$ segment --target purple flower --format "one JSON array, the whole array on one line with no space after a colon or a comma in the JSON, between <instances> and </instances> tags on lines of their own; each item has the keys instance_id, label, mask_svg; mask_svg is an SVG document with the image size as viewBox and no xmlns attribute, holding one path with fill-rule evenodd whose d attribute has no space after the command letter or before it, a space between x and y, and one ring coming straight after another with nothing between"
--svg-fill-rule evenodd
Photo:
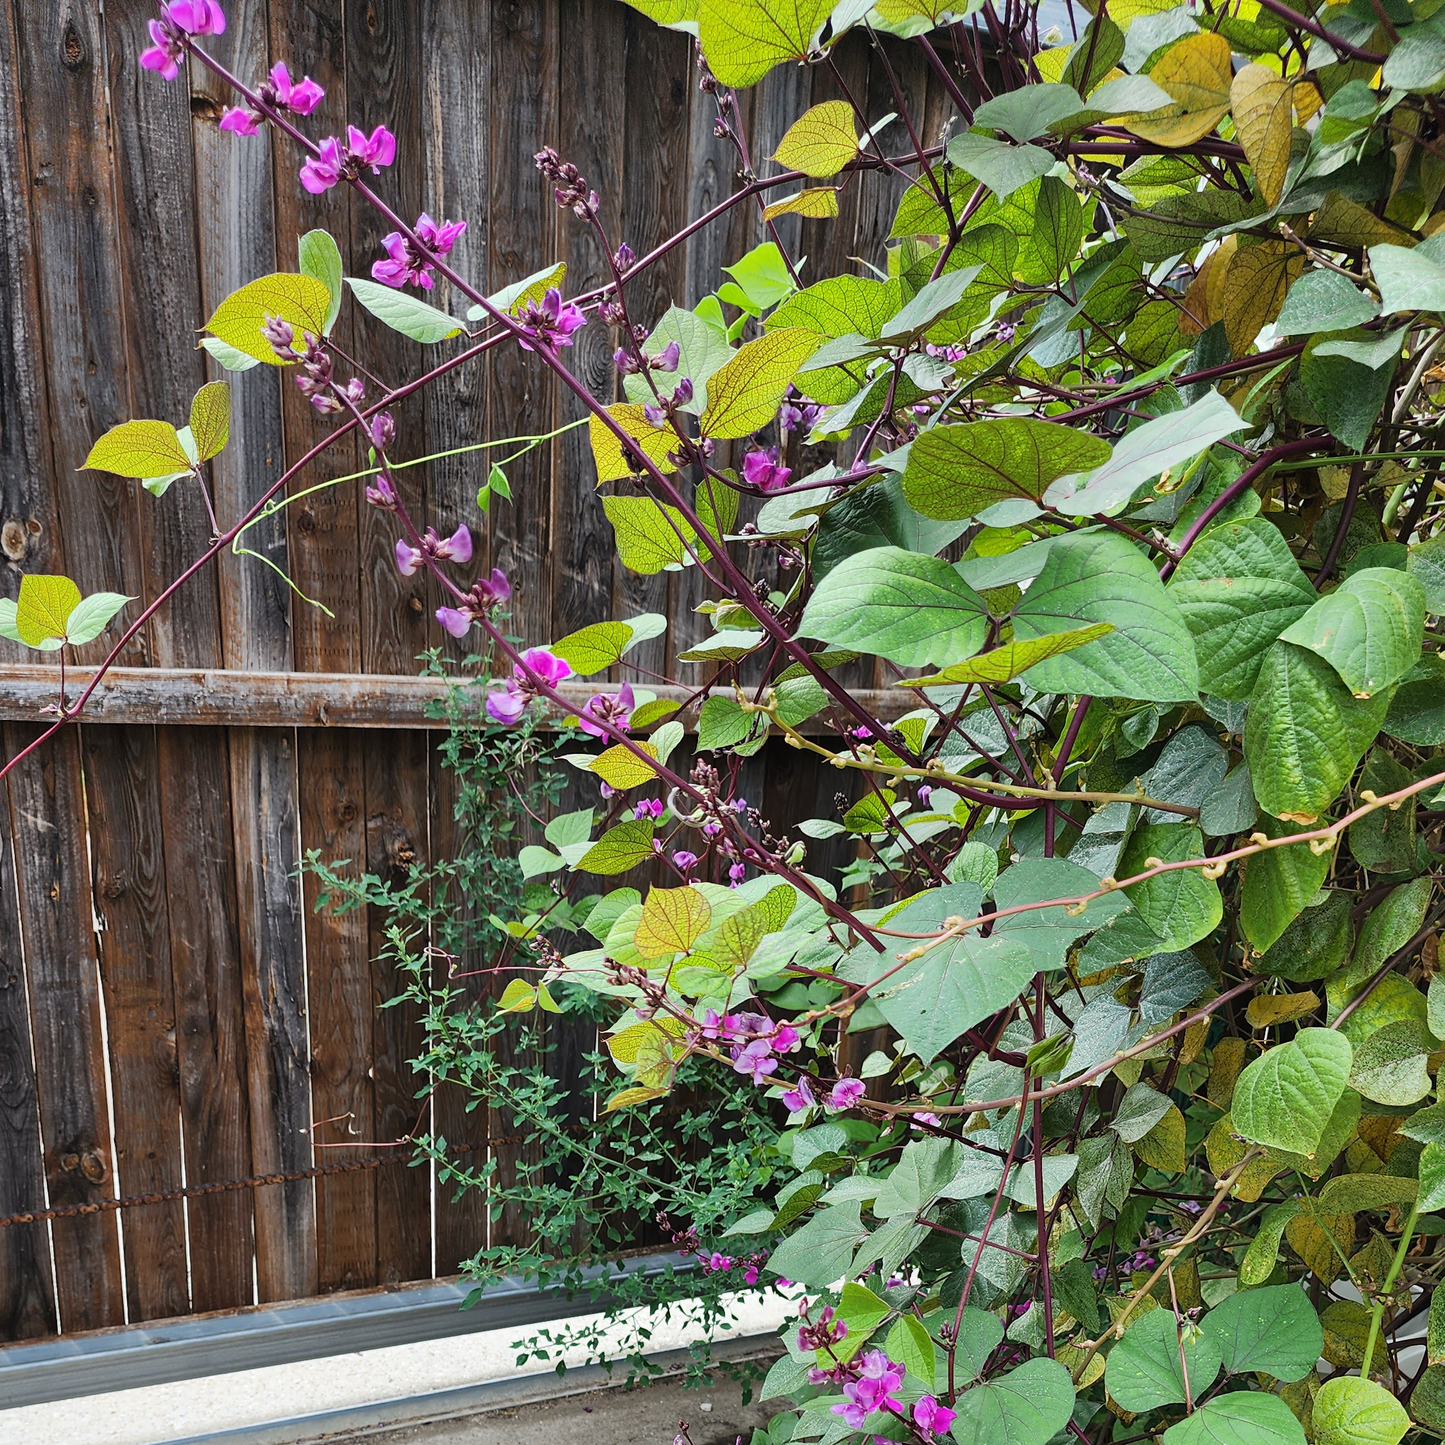
<instances>
[{"instance_id":1,"label":"purple flower","mask_svg":"<svg viewBox=\"0 0 1445 1445\"><path fill-rule=\"evenodd\" d=\"M305 189L312 194L320 194L336 184L340 180L346 161L340 142L335 137L329 137L320 142L318 155L307 160L300 168L299 177Z\"/></svg>"},{"instance_id":2,"label":"purple flower","mask_svg":"<svg viewBox=\"0 0 1445 1445\"><path fill-rule=\"evenodd\" d=\"M620 243L613 255L613 264L619 272L625 272L635 263L636 257L631 247L625 241Z\"/></svg>"},{"instance_id":3,"label":"purple flower","mask_svg":"<svg viewBox=\"0 0 1445 1445\"><path fill-rule=\"evenodd\" d=\"M760 1272L760 1265L756 1263L750 1262L746 1266L743 1277L746 1285L753 1285L757 1283Z\"/></svg>"},{"instance_id":4,"label":"purple flower","mask_svg":"<svg viewBox=\"0 0 1445 1445\"><path fill-rule=\"evenodd\" d=\"M598 724L610 724L613 728L626 729L635 703L631 684L623 683L616 694L598 694L587 701L579 716L579 725L584 732L599 738L608 736L607 728Z\"/></svg>"},{"instance_id":5,"label":"purple flower","mask_svg":"<svg viewBox=\"0 0 1445 1445\"><path fill-rule=\"evenodd\" d=\"M473 540L470 531L465 524L460 524L451 536L437 544L434 555L439 559L454 561L462 565L470 562L473 554ZM433 536L432 529L428 528L427 533L428 537Z\"/></svg>"},{"instance_id":6,"label":"purple flower","mask_svg":"<svg viewBox=\"0 0 1445 1445\"><path fill-rule=\"evenodd\" d=\"M930 785L923 784L918 786L915 791L915 796L920 807L927 807L933 790Z\"/></svg>"},{"instance_id":7,"label":"purple flower","mask_svg":"<svg viewBox=\"0 0 1445 1445\"><path fill-rule=\"evenodd\" d=\"M772 1047L779 1052L785 1053L792 1052L801 1043L801 1037L797 1030L790 1025L782 1025L775 1030L771 1038Z\"/></svg>"},{"instance_id":8,"label":"purple flower","mask_svg":"<svg viewBox=\"0 0 1445 1445\"><path fill-rule=\"evenodd\" d=\"M226 19L217 0L171 0L165 10L166 18L180 30L192 35L223 34L226 27Z\"/></svg>"},{"instance_id":9,"label":"purple flower","mask_svg":"<svg viewBox=\"0 0 1445 1445\"><path fill-rule=\"evenodd\" d=\"M533 699L541 695L538 685L531 680L534 675L542 684L553 687L573 674L570 665L544 648L532 648L522 655L522 666L514 666L512 679L508 680L503 691L488 693L485 710L496 722L507 723L515 722Z\"/></svg>"},{"instance_id":10,"label":"purple flower","mask_svg":"<svg viewBox=\"0 0 1445 1445\"><path fill-rule=\"evenodd\" d=\"M736 1072L750 1076L754 1085L762 1085L768 1076L776 1071L779 1062L772 1056L771 1044L765 1039L757 1039L733 1051L733 1066Z\"/></svg>"},{"instance_id":11,"label":"purple flower","mask_svg":"<svg viewBox=\"0 0 1445 1445\"><path fill-rule=\"evenodd\" d=\"M827 1105L834 1110L846 1110L855 1106L866 1095L866 1085L863 1081L853 1078L843 1078L836 1082L828 1094Z\"/></svg>"},{"instance_id":12,"label":"purple flower","mask_svg":"<svg viewBox=\"0 0 1445 1445\"><path fill-rule=\"evenodd\" d=\"M424 554L422 550L412 547L403 539L398 538L395 545L395 552L397 567L402 576L412 576L424 560Z\"/></svg>"},{"instance_id":13,"label":"purple flower","mask_svg":"<svg viewBox=\"0 0 1445 1445\"><path fill-rule=\"evenodd\" d=\"M517 319L533 340L519 339L519 345L528 350L534 350L534 344L556 347L573 345L572 334L586 324L586 316L576 304L571 302L563 303L559 288L553 287L548 289L541 303L529 301Z\"/></svg>"},{"instance_id":14,"label":"purple flower","mask_svg":"<svg viewBox=\"0 0 1445 1445\"><path fill-rule=\"evenodd\" d=\"M264 117L259 113L242 106L227 106L223 110L218 129L246 136L255 135Z\"/></svg>"},{"instance_id":15,"label":"purple flower","mask_svg":"<svg viewBox=\"0 0 1445 1445\"><path fill-rule=\"evenodd\" d=\"M942 1120L934 1112L924 1111L917 1113L913 1116L912 1127L917 1128L928 1126L935 1128L942 1128Z\"/></svg>"},{"instance_id":16,"label":"purple flower","mask_svg":"<svg viewBox=\"0 0 1445 1445\"><path fill-rule=\"evenodd\" d=\"M702 1258L702 1268L705 1273L720 1272L725 1272L730 1270L734 1262L733 1258L716 1252Z\"/></svg>"},{"instance_id":17,"label":"purple flower","mask_svg":"<svg viewBox=\"0 0 1445 1445\"><path fill-rule=\"evenodd\" d=\"M283 319L266 312L265 317L260 329L263 336L279 356L288 361L296 359L293 345L295 333L292 325Z\"/></svg>"},{"instance_id":18,"label":"purple flower","mask_svg":"<svg viewBox=\"0 0 1445 1445\"><path fill-rule=\"evenodd\" d=\"M474 584L470 595L473 605L481 611L488 612L511 598L510 584L505 574L498 568L493 568L489 579L480 579Z\"/></svg>"},{"instance_id":19,"label":"purple flower","mask_svg":"<svg viewBox=\"0 0 1445 1445\"><path fill-rule=\"evenodd\" d=\"M366 488L365 495L368 504L386 511L394 511L398 504L397 494L388 476L383 473L377 477L375 485L370 485Z\"/></svg>"},{"instance_id":20,"label":"purple flower","mask_svg":"<svg viewBox=\"0 0 1445 1445\"><path fill-rule=\"evenodd\" d=\"M891 1362L881 1349L867 1351L863 1359L862 1375L858 1380L845 1384L843 1390L847 1403L831 1406L831 1412L840 1416L853 1429L861 1428L867 1416L881 1409L902 1410L902 1405L893 1393L903 1386L904 1367Z\"/></svg>"},{"instance_id":21,"label":"purple flower","mask_svg":"<svg viewBox=\"0 0 1445 1445\"><path fill-rule=\"evenodd\" d=\"M680 872L684 874L688 873L698 862L698 856L686 850L674 850L671 860L675 868Z\"/></svg>"},{"instance_id":22,"label":"purple flower","mask_svg":"<svg viewBox=\"0 0 1445 1445\"><path fill-rule=\"evenodd\" d=\"M473 541L469 529L462 523L449 538L443 540L432 527L426 529L419 548L410 546L404 540L398 539L396 546L397 565L403 576L411 576L426 558L442 561L453 561L464 564L471 560L473 553ZM503 576L502 582L509 596L510 590Z\"/></svg>"},{"instance_id":23,"label":"purple flower","mask_svg":"<svg viewBox=\"0 0 1445 1445\"><path fill-rule=\"evenodd\" d=\"M644 407L644 416L648 423L656 428L661 428L666 422L666 413L662 406L647 403Z\"/></svg>"},{"instance_id":24,"label":"purple flower","mask_svg":"<svg viewBox=\"0 0 1445 1445\"><path fill-rule=\"evenodd\" d=\"M956 1415L955 1411L941 1404L931 1395L925 1395L913 1405L913 1422L928 1436L947 1434Z\"/></svg>"},{"instance_id":25,"label":"purple flower","mask_svg":"<svg viewBox=\"0 0 1445 1445\"><path fill-rule=\"evenodd\" d=\"M374 262L372 269L373 278L387 285L397 288L410 284L429 290L435 285L431 272L434 260L450 253L456 241L467 228L467 222L444 222L439 226L427 213L422 213L416 222L415 230L420 246L398 232L389 233L381 242L390 259Z\"/></svg>"},{"instance_id":26,"label":"purple flower","mask_svg":"<svg viewBox=\"0 0 1445 1445\"><path fill-rule=\"evenodd\" d=\"M813 1107L817 1103L809 1084L808 1076L804 1075L800 1077L795 1087L782 1093L782 1101L791 1114Z\"/></svg>"},{"instance_id":27,"label":"purple flower","mask_svg":"<svg viewBox=\"0 0 1445 1445\"><path fill-rule=\"evenodd\" d=\"M624 376L634 374L640 369L635 356L624 347L619 347L614 351L613 360L620 374Z\"/></svg>"},{"instance_id":28,"label":"purple flower","mask_svg":"<svg viewBox=\"0 0 1445 1445\"><path fill-rule=\"evenodd\" d=\"M728 871L730 887L735 888L741 885L746 876L746 864L740 861L730 865Z\"/></svg>"},{"instance_id":29,"label":"purple flower","mask_svg":"<svg viewBox=\"0 0 1445 1445\"><path fill-rule=\"evenodd\" d=\"M791 469L778 465L778 451L774 448L766 450L757 449L744 456L742 469L744 478L748 483L766 491L774 491L786 485L791 475Z\"/></svg>"},{"instance_id":30,"label":"purple flower","mask_svg":"<svg viewBox=\"0 0 1445 1445\"><path fill-rule=\"evenodd\" d=\"M175 79L179 72L179 64L184 55L184 50L177 37L166 29L160 21L152 19L146 23L153 43L139 54L138 61L141 66L158 72L166 82Z\"/></svg>"},{"instance_id":31,"label":"purple flower","mask_svg":"<svg viewBox=\"0 0 1445 1445\"><path fill-rule=\"evenodd\" d=\"M274 65L269 74L269 86L263 84L261 92L263 98L278 106L301 116L309 115L324 96L325 91L308 76L298 82L292 82L285 62Z\"/></svg>"},{"instance_id":32,"label":"purple flower","mask_svg":"<svg viewBox=\"0 0 1445 1445\"><path fill-rule=\"evenodd\" d=\"M348 126L347 147L349 157L361 167L370 167L375 174L383 167L391 165L395 156L395 138L385 125L377 125L369 136L355 126Z\"/></svg>"},{"instance_id":33,"label":"purple flower","mask_svg":"<svg viewBox=\"0 0 1445 1445\"><path fill-rule=\"evenodd\" d=\"M391 444L395 436L395 420L389 412L383 411L378 413L370 420L369 433L372 443L376 450L384 452Z\"/></svg>"},{"instance_id":34,"label":"purple flower","mask_svg":"<svg viewBox=\"0 0 1445 1445\"><path fill-rule=\"evenodd\" d=\"M634 810L634 819L639 820L650 818L655 820L660 819L665 809L665 804L661 798L644 800L637 803Z\"/></svg>"},{"instance_id":35,"label":"purple flower","mask_svg":"<svg viewBox=\"0 0 1445 1445\"><path fill-rule=\"evenodd\" d=\"M666 345L661 352L652 358L651 365L654 370L670 373L676 371L680 358L680 346L677 340L673 340Z\"/></svg>"},{"instance_id":36,"label":"purple flower","mask_svg":"<svg viewBox=\"0 0 1445 1445\"><path fill-rule=\"evenodd\" d=\"M439 607L435 614L437 620L444 630L456 638L462 638L470 629L474 619L467 613L450 607ZM489 712L491 699L489 698ZM510 721L516 718L506 719Z\"/></svg>"},{"instance_id":37,"label":"purple flower","mask_svg":"<svg viewBox=\"0 0 1445 1445\"><path fill-rule=\"evenodd\" d=\"M824 408L816 403L804 400L790 385L788 398L780 409L779 418L779 425L782 431L810 430Z\"/></svg>"}]
</instances>

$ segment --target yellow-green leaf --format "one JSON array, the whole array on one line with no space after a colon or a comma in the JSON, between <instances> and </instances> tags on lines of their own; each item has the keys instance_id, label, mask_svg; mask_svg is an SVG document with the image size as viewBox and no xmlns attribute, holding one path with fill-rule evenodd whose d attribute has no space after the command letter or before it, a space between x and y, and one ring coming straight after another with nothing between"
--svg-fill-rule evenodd
<instances>
[{"instance_id":1,"label":"yellow-green leaf","mask_svg":"<svg viewBox=\"0 0 1445 1445\"><path fill-rule=\"evenodd\" d=\"M698 9L699 36L702 51L712 72L725 86L747 87L762 79L775 65L790 60L801 60L808 54L810 41L834 7L834 0L701 0Z\"/></svg>"},{"instance_id":2,"label":"yellow-green leaf","mask_svg":"<svg viewBox=\"0 0 1445 1445\"><path fill-rule=\"evenodd\" d=\"M1175 148L1190 145L1209 134L1228 111L1233 77L1229 42L1221 35L1212 32L1187 36L1173 45L1149 72L1149 79L1173 97L1174 104L1148 114L1123 118L1120 123L1135 135L1165 147Z\"/></svg>"},{"instance_id":3,"label":"yellow-green leaf","mask_svg":"<svg viewBox=\"0 0 1445 1445\"><path fill-rule=\"evenodd\" d=\"M1010 643L947 668L933 675L902 681L898 686L921 687L961 683L1002 683L1010 680L1041 661L1081 646L1114 631L1113 623L1099 623L1086 627Z\"/></svg>"},{"instance_id":4,"label":"yellow-green leaf","mask_svg":"<svg viewBox=\"0 0 1445 1445\"><path fill-rule=\"evenodd\" d=\"M562 1010L544 984L538 984L536 992L537 1004L543 1011L555 1014L560 1014Z\"/></svg>"},{"instance_id":5,"label":"yellow-green leaf","mask_svg":"<svg viewBox=\"0 0 1445 1445\"><path fill-rule=\"evenodd\" d=\"M1223 318L1232 356L1246 355L1260 329L1279 315L1289 288L1302 273L1304 258L1299 248L1283 241L1267 240L1256 246L1242 247L1235 253L1224 275Z\"/></svg>"},{"instance_id":6,"label":"yellow-green leaf","mask_svg":"<svg viewBox=\"0 0 1445 1445\"><path fill-rule=\"evenodd\" d=\"M268 315L275 316L291 324L295 332L292 348L299 352L305 348L304 333L323 335L331 304L331 296L326 284L313 277L299 274L277 273L250 282L222 301L206 324L206 329L230 346L259 361L275 365L285 364L262 334L261 329Z\"/></svg>"},{"instance_id":7,"label":"yellow-green leaf","mask_svg":"<svg viewBox=\"0 0 1445 1445\"><path fill-rule=\"evenodd\" d=\"M772 203L765 207L764 220L771 220L783 215L796 214L811 219L835 218L838 214L837 190L828 187L806 189L794 195Z\"/></svg>"},{"instance_id":8,"label":"yellow-green leaf","mask_svg":"<svg viewBox=\"0 0 1445 1445\"><path fill-rule=\"evenodd\" d=\"M785 328L769 332L744 346L710 379L708 388L709 402L699 421L705 436L721 439L742 438L760 429L774 418L785 393L802 365L822 343L823 337L801 328Z\"/></svg>"},{"instance_id":9,"label":"yellow-green leaf","mask_svg":"<svg viewBox=\"0 0 1445 1445\"><path fill-rule=\"evenodd\" d=\"M529 1012L537 1005L537 991L530 983L519 979L514 979L508 983L496 1006L498 1012Z\"/></svg>"},{"instance_id":10,"label":"yellow-green leaf","mask_svg":"<svg viewBox=\"0 0 1445 1445\"><path fill-rule=\"evenodd\" d=\"M1316 1011L1320 1005L1320 998L1310 990L1304 992L1257 996L1251 1000L1246 1010L1246 1017L1251 1027L1260 1030L1304 1017Z\"/></svg>"},{"instance_id":11,"label":"yellow-green leaf","mask_svg":"<svg viewBox=\"0 0 1445 1445\"><path fill-rule=\"evenodd\" d=\"M634 939L634 946L643 958L652 958L687 952L709 926L712 910L705 897L696 889L686 886L672 889L653 888L646 899Z\"/></svg>"},{"instance_id":12,"label":"yellow-green leaf","mask_svg":"<svg viewBox=\"0 0 1445 1445\"><path fill-rule=\"evenodd\" d=\"M655 426L644 417L644 406L620 403L607 408L608 413L638 445L648 460L661 469L668 472L676 470L667 455L679 445L679 437L670 426ZM589 421L589 434L598 474L598 483L625 479L634 474L633 456L616 435L595 413Z\"/></svg>"},{"instance_id":13,"label":"yellow-green leaf","mask_svg":"<svg viewBox=\"0 0 1445 1445\"><path fill-rule=\"evenodd\" d=\"M611 876L625 872L652 858L654 826L650 820L627 819L604 834L575 865L576 870L603 876Z\"/></svg>"},{"instance_id":14,"label":"yellow-green leaf","mask_svg":"<svg viewBox=\"0 0 1445 1445\"><path fill-rule=\"evenodd\" d=\"M81 468L101 470L125 477L144 479L163 476L191 469L191 461L174 426L167 422L154 420L133 420L114 427L96 441Z\"/></svg>"},{"instance_id":15,"label":"yellow-green leaf","mask_svg":"<svg viewBox=\"0 0 1445 1445\"><path fill-rule=\"evenodd\" d=\"M1164 1173L1177 1174L1184 1170L1186 1162L1186 1128L1183 1116L1177 1105L1171 1104L1165 1114L1145 1135L1134 1142L1132 1148L1142 1162Z\"/></svg>"},{"instance_id":16,"label":"yellow-green leaf","mask_svg":"<svg viewBox=\"0 0 1445 1445\"><path fill-rule=\"evenodd\" d=\"M32 647L38 647L49 639L65 638L67 620L81 601L81 593L74 582L64 576L26 575L22 577L16 608L15 627L21 641Z\"/></svg>"},{"instance_id":17,"label":"yellow-green leaf","mask_svg":"<svg viewBox=\"0 0 1445 1445\"><path fill-rule=\"evenodd\" d=\"M631 1107L663 1097L670 1091L667 1087L651 1087L633 1086L621 1090L609 1097L604 1107L604 1113L609 1113L625 1108Z\"/></svg>"},{"instance_id":18,"label":"yellow-green leaf","mask_svg":"<svg viewBox=\"0 0 1445 1445\"><path fill-rule=\"evenodd\" d=\"M1236 134L1254 171L1256 184L1269 205L1274 206L1282 195L1290 158L1293 85L1265 66L1250 62L1233 77L1230 96Z\"/></svg>"},{"instance_id":19,"label":"yellow-green leaf","mask_svg":"<svg viewBox=\"0 0 1445 1445\"><path fill-rule=\"evenodd\" d=\"M613 527L618 554L625 568L643 575L652 575L665 569L681 567L689 557L684 541L695 542L695 534L677 509L659 504L647 497L605 497L602 502L604 513Z\"/></svg>"},{"instance_id":20,"label":"yellow-green leaf","mask_svg":"<svg viewBox=\"0 0 1445 1445\"><path fill-rule=\"evenodd\" d=\"M783 138L773 159L783 166L816 178L828 178L838 173L859 151L853 108L846 101L836 100L813 106L791 126Z\"/></svg>"},{"instance_id":21,"label":"yellow-green leaf","mask_svg":"<svg viewBox=\"0 0 1445 1445\"><path fill-rule=\"evenodd\" d=\"M542 302L547 290L555 287L561 289L567 271L566 262L558 262L543 268L517 282L511 283L488 298L491 307L517 316L531 302ZM477 320L489 314L483 306L473 305L467 311L467 320Z\"/></svg>"},{"instance_id":22,"label":"yellow-green leaf","mask_svg":"<svg viewBox=\"0 0 1445 1445\"><path fill-rule=\"evenodd\" d=\"M589 764L589 769L615 790L624 791L650 781L658 776L655 769L639 758L625 745L618 743L602 753ZM650 742L637 742L635 746L655 758L656 750Z\"/></svg>"},{"instance_id":23,"label":"yellow-green leaf","mask_svg":"<svg viewBox=\"0 0 1445 1445\"><path fill-rule=\"evenodd\" d=\"M614 1060L620 1064L635 1064L649 1047L659 1045L671 1052L675 1043L682 1037L683 1026L670 1016L663 1015L653 1019L631 1025L606 1039L608 1049Z\"/></svg>"},{"instance_id":24,"label":"yellow-green leaf","mask_svg":"<svg viewBox=\"0 0 1445 1445\"><path fill-rule=\"evenodd\" d=\"M228 442L231 399L229 383L215 382L203 386L194 396L190 410L189 424L200 462L207 461L220 453Z\"/></svg>"}]
</instances>

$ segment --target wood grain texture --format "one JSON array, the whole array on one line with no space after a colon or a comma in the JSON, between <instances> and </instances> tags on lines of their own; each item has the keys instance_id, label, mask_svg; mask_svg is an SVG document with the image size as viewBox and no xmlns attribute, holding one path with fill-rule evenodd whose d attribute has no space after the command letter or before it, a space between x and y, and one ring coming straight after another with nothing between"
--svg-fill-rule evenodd
<instances>
[{"instance_id":1,"label":"wood grain texture","mask_svg":"<svg viewBox=\"0 0 1445 1445\"><path fill-rule=\"evenodd\" d=\"M101 976L108 1032L117 1193L128 1196L165 1191L182 1186L179 1086L166 872L160 807L155 784L160 775L155 728L144 727L81 729ZM136 1207L124 1218L128 1315L131 1320L163 1318L188 1312L185 1212L180 1201Z\"/></svg>"},{"instance_id":2,"label":"wood grain texture","mask_svg":"<svg viewBox=\"0 0 1445 1445\"><path fill-rule=\"evenodd\" d=\"M108 1123L100 993L85 842L85 815L78 730L68 730L22 761L9 776L9 828L16 845L16 871L40 1109L47 1197L50 1206L88 1203L115 1194L113 1148ZM124 1294L116 1216L109 1213L54 1220L52 1234L60 1324L64 1331L99 1328L124 1323ZM8 724L4 730L6 758L13 757L36 737L35 729Z\"/></svg>"},{"instance_id":3,"label":"wood grain texture","mask_svg":"<svg viewBox=\"0 0 1445 1445\"><path fill-rule=\"evenodd\" d=\"M18 899L14 834L7 829L0 833L0 1215L44 1209L43 1157ZM0 1229L0 1342L53 1334L57 1324L48 1227L40 1224ZM6 792L0 789L0 817L10 818Z\"/></svg>"}]
</instances>

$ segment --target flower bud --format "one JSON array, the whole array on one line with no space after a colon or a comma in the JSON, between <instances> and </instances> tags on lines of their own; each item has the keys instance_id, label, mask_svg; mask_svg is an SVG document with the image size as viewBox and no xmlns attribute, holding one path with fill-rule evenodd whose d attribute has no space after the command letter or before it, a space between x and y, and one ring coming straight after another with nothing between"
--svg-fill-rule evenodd
<instances>
[{"instance_id":1,"label":"flower bud","mask_svg":"<svg viewBox=\"0 0 1445 1445\"><path fill-rule=\"evenodd\" d=\"M373 446L379 451L387 450L394 440L396 431L394 419L389 412L380 412L371 419L369 430Z\"/></svg>"}]
</instances>

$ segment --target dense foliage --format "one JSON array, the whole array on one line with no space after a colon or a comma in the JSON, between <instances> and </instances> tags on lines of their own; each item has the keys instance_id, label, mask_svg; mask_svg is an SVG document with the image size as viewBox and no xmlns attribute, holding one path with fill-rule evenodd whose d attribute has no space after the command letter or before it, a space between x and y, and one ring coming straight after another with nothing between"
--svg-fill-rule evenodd
<instances>
[{"instance_id":1,"label":"dense foliage","mask_svg":"<svg viewBox=\"0 0 1445 1445\"><path fill-rule=\"evenodd\" d=\"M744 181L728 203L826 221L865 171L900 180L891 244L852 274L817 276L773 239L734 262L717 294L637 315L631 283L682 238L641 257L605 230L585 176L548 148L536 160L558 201L612 258L609 285L568 300L560 264L486 298L450 260L462 224L395 216L366 185L375 168L405 161L385 127L314 141L299 128L317 92L279 66L256 88L229 77L196 40L225 26L215 0L171 0L140 63L166 77L201 63L238 86L223 124L242 137L267 123L295 140L307 190L349 184L395 227L369 279L349 278L324 232L302 237L300 274L258 278L217 308L205 343L222 367L286 366L314 405L373 443L371 503L396 516L398 566L433 573L442 625L497 659L485 717L525 740L548 709L570 727L562 757L598 790L521 849L493 931L508 938L502 1011L599 1018L618 1081L607 1116L652 1109L711 1068L786 1128L750 1156L735 1215L714 1221L712 1181L676 1182L677 1233L714 1276L787 1278L808 1291L764 1392L791 1401L765 1439L1041 1444L1067 1433L1091 1445L1164 1435L1170 1445L1392 1445L1411 1430L1444 1433L1445 1104L1434 1102L1445 1014L1436 968L1445 674L1435 646L1445 602L1436 355L1445 334L1445 15L1432 0L1350 0L1306 15L1277 0L1097 0L1044 34L1029 4L882 0L632 0L656 20L692 32ZM405 507L389 414L439 372L515 342L587 410L602 507L628 570L695 569L714 634L679 655L684 689L583 689L664 620L622 617L559 639L507 637L505 575L458 583L472 533L418 533ZM228 393L219 381L199 393L187 427L135 420L101 437L89 462L147 485L198 484L226 437ZM859 111L834 67L833 48L849 33L920 48L958 112L943 135L926 135L896 86L891 118ZM738 765L772 733L839 769L839 812L786 829L737 792ZM346 294L400 333L444 349L434 372L380 395L326 340ZM842 96L798 115L769 170L749 156L736 91L793 63L833 70ZM0 629L58 650L98 635L126 599L81 596L65 579L27 577ZM578 328L614 327L624 402L596 401L565 363ZM447 998L430 1015L430 1068L455 1073L494 1027ZM855 857L836 877L809 865L821 840L847 836ZM254 514L217 521L217 547L235 543ZM900 705L869 707L866 662ZM479 1091L520 1085L477 1064ZM417 298L444 279L452 311ZM1428 1308L1423 1345L1400 1332ZM500 468L478 499L506 498Z\"/></svg>"}]
</instances>

